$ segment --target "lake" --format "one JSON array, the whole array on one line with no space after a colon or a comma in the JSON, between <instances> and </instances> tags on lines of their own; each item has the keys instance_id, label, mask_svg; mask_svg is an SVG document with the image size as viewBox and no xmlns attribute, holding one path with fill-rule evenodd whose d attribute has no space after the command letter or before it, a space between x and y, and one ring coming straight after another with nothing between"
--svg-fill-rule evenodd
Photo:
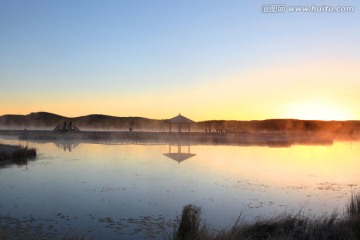
<instances>
[{"instance_id":1,"label":"lake","mask_svg":"<svg viewBox=\"0 0 360 240\"><path fill-rule=\"evenodd\" d=\"M351 193L358 190L360 182L360 142L335 142L331 145L296 145L289 147L239 146L215 145L171 145L106 144L71 142L25 142L7 138L0 138L0 143L13 144L26 144L37 149L39 157L20 165L8 165L0 167L0 224L2 229L13 235L36 239L64 236L84 236L88 239L163 239L163 236L171 235L177 217L181 215L182 207L190 203L201 207L203 219L215 229L229 227L240 215L246 221L252 221L258 217L267 217L286 212L296 212L301 211L310 216L318 216L330 214L337 209L338 213L342 213Z\"/></svg>"}]
</instances>

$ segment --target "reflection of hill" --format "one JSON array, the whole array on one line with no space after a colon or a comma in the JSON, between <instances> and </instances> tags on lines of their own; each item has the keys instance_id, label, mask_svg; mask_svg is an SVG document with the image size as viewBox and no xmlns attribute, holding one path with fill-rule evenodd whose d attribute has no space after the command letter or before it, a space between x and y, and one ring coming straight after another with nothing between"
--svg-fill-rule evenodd
<instances>
[{"instance_id":1,"label":"reflection of hill","mask_svg":"<svg viewBox=\"0 0 360 240\"><path fill-rule=\"evenodd\" d=\"M184 147L180 144L174 146L177 146L177 152L172 152L172 145L169 144L169 151L168 153L164 153L163 155L176 161L179 163L188 159L194 156L196 156L196 154L194 154L190 153L190 145L187 146L187 152L182 152L182 147Z\"/></svg>"}]
</instances>

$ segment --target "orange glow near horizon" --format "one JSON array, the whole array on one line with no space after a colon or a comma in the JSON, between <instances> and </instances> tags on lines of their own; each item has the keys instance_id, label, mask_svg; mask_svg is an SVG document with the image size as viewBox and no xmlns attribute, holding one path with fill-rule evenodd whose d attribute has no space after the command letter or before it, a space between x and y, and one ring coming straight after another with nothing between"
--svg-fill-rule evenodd
<instances>
[{"instance_id":1,"label":"orange glow near horizon","mask_svg":"<svg viewBox=\"0 0 360 240\"><path fill-rule=\"evenodd\" d=\"M174 116L180 113L195 121L214 120L261 120L278 118L283 119L324 120L356 120L360 118L359 111L357 111L354 105L344 103L340 104L332 102L311 100L292 99L287 102L281 102L281 100L275 99L266 102L261 99L252 99L247 96L233 97L230 92L228 96L223 97L222 102L215 99L211 99L211 94L203 93L205 96L199 96L199 101L194 101L191 105L188 101L179 103L179 96L171 97L166 96L172 104L170 110L167 102L162 101L160 98L134 97L129 97L131 104L127 104L128 101L117 100L112 100L114 105L107 104L107 99L99 100L87 99L76 105L69 101L63 102L62 106L55 102L51 102L34 104L28 108L21 106L13 106L8 109L2 108L0 111L0 115L11 114L27 114L42 111L53 113L68 117L75 117L93 114L101 114L121 117L136 116L157 119L166 119ZM65 106L72 106L70 109Z\"/></svg>"},{"instance_id":2,"label":"orange glow near horizon","mask_svg":"<svg viewBox=\"0 0 360 240\"><path fill-rule=\"evenodd\" d=\"M349 110L345 108L332 103L320 102L315 101L313 102L308 102L304 101L304 102L289 104L287 112L285 115L285 118L289 118L307 120L328 120L326 121L335 120L351 120L355 118L353 114Z\"/></svg>"},{"instance_id":3,"label":"orange glow near horizon","mask_svg":"<svg viewBox=\"0 0 360 240\"><path fill-rule=\"evenodd\" d=\"M214 120L259 120L279 118L285 118L311 120L355 120L360 119L360 110L356 104L360 101L360 97L357 90L360 86L358 70L352 62L345 64L338 62L327 62L321 61L322 64L315 62L292 63L270 66L265 66L244 71L225 73L221 75L201 78L197 81L172 88L140 89L124 92L120 89L115 87L104 90L98 94L86 91L60 92L56 90L44 91L40 88L33 91L17 91L21 98L14 98L12 92L6 92L0 96L0 101L7 103L0 108L0 115L9 114L25 114L42 111L53 113L68 117L75 117L93 114L100 114L123 117L136 116L157 119L167 119L180 113L195 121Z\"/></svg>"}]
</instances>

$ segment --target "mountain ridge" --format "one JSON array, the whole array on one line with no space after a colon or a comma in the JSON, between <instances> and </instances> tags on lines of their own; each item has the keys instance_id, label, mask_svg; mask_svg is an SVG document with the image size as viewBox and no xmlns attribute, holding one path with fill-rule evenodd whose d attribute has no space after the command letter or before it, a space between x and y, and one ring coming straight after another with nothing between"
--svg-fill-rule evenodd
<instances>
[{"instance_id":1,"label":"mountain ridge","mask_svg":"<svg viewBox=\"0 0 360 240\"><path fill-rule=\"evenodd\" d=\"M53 128L57 125L67 121L67 122L71 121L80 127L86 128L107 129L113 129L111 128L119 129L133 127L156 127L163 120L158 120L140 117L119 117L100 114L92 114L83 116L73 117L69 117L56 114L48 112L34 112L25 115L15 114L8 114L0 116L0 126L5 127L28 128L38 128L49 129Z\"/></svg>"},{"instance_id":2,"label":"mountain ridge","mask_svg":"<svg viewBox=\"0 0 360 240\"><path fill-rule=\"evenodd\" d=\"M123 117L113 116L101 114L92 114L75 117L69 117L47 112L34 112L25 115L15 114L8 114L0 116L0 128L4 129L20 129L24 128L31 129L42 129L47 130L52 129L56 126L66 121L71 122L83 130L93 129L100 130L127 130L130 128L141 131L167 131L169 127L167 123L162 119L153 119L135 116ZM355 133L360 132L360 120L348 120L342 121L330 120L332 121L316 120L286 119L266 119L264 120L250 120L246 121L236 120L212 120L200 121L192 124L191 129L196 131L217 132L242 132L265 131L325 131L335 133Z\"/></svg>"}]
</instances>

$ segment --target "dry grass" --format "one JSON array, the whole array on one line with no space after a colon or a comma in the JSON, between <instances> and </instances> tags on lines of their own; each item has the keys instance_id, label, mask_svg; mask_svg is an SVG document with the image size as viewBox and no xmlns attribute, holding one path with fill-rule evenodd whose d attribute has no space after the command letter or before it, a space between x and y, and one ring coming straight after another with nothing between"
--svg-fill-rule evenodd
<instances>
[{"instance_id":1,"label":"dry grass","mask_svg":"<svg viewBox=\"0 0 360 240\"><path fill-rule=\"evenodd\" d=\"M309 218L300 212L296 214L285 214L266 219L261 219L251 223L246 223L241 221L240 216L231 228L222 230L215 233L209 230L209 226L201 223L200 214L200 209L191 205L185 206L181 217L180 224L172 239L176 240L190 240L195 239L224 240L247 239L251 240L264 239L281 239L285 240L300 239L308 240L327 239L360 239L360 194L352 195L346 208L346 214L340 216L334 212L332 215L320 217L315 219Z\"/></svg>"},{"instance_id":2,"label":"dry grass","mask_svg":"<svg viewBox=\"0 0 360 240\"><path fill-rule=\"evenodd\" d=\"M19 159L30 157L35 157L36 155L36 149L32 148L28 148L28 146L16 145L18 146L10 145L0 144L0 160Z\"/></svg>"}]
</instances>

